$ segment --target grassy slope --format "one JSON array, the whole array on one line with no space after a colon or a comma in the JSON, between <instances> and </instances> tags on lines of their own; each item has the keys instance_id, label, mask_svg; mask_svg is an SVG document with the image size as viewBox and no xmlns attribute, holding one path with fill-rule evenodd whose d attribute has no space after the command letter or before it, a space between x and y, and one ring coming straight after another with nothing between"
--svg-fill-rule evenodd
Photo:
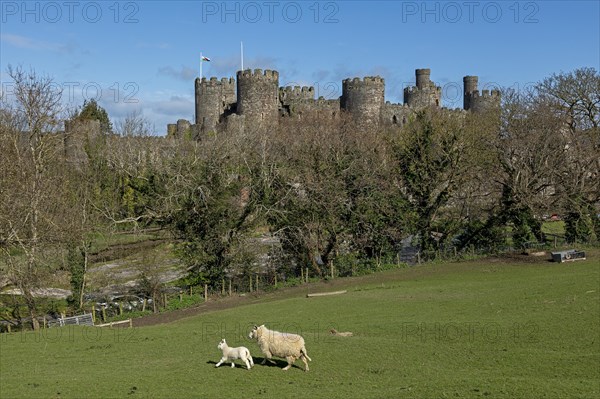
<instances>
[{"instance_id":1,"label":"grassy slope","mask_svg":"<svg viewBox=\"0 0 600 399\"><path fill-rule=\"evenodd\" d=\"M519 264L485 261L385 272L378 279L348 280L349 293L338 296L311 298L297 297L249 305L190 318L167 325L122 330L71 328L49 330L43 334L0 335L0 397L160 397L326 397L330 398L435 397L595 397L599 395L600 337L599 267L596 260L558 265L553 263ZM312 361L309 374L295 368L283 373L279 368L259 365L262 357L256 344L247 340L247 333L253 323L264 323L274 329L303 333ZM224 366L215 370L214 365L221 357L216 345L223 336L232 345L246 345L251 351L257 364L252 371ZM353 338L330 337L326 332L331 327L355 333Z\"/></svg>"}]
</instances>

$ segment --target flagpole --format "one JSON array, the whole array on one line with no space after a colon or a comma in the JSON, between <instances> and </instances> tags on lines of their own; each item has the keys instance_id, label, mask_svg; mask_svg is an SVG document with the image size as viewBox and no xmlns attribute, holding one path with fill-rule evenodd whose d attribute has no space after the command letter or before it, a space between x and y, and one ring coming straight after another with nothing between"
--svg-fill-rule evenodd
<instances>
[{"instance_id":1,"label":"flagpole","mask_svg":"<svg viewBox=\"0 0 600 399\"><path fill-rule=\"evenodd\" d=\"M240 42L241 50L241 68L242 72L244 70L243 59L243 42Z\"/></svg>"},{"instance_id":2,"label":"flagpole","mask_svg":"<svg viewBox=\"0 0 600 399\"><path fill-rule=\"evenodd\" d=\"M201 51L200 56L200 80L202 80L203 70L202 72L203 62L203 56Z\"/></svg>"}]
</instances>

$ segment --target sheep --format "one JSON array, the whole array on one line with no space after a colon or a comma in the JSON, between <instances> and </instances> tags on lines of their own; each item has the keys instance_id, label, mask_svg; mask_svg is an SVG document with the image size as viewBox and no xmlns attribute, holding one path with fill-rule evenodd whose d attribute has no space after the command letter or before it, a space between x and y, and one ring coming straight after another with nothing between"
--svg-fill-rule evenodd
<instances>
[{"instance_id":1,"label":"sheep","mask_svg":"<svg viewBox=\"0 0 600 399\"><path fill-rule=\"evenodd\" d=\"M231 361L231 367L234 368L235 366L234 360L238 359L242 359L245 363L249 371L254 364L251 354L249 350L245 347L229 347L227 344L225 339L222 339L218 345L217 344L218 349L222 350L223 356L220 360L214 367L219 367L223 363L227 361Z\"/></svg>"},{"instance_id":2,"label":"sheep","mask_svg":"<svg viewBox=\"0 0 600 399\"><path fill-rule=\"evenodd\" d=\"M271 358L273 356L286 358L288 365L282 369L285 371L289 369L297 359L301 359L305 365L305 371L309 371L307 360L312 361L306 351L304 339L300 335L280 332L270 330L263 325L259 326L254 326L253 330L249 333L249 338L256 340L262 352L266 356L261 364L265 364L268 359L270 363L276 364Z\"/></svg>"}]
</instances>

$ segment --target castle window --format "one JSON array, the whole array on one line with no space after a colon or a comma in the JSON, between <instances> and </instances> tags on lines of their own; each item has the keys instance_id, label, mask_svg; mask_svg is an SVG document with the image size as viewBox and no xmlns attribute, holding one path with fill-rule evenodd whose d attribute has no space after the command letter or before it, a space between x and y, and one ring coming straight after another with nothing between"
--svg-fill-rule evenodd
<instances>
[{"instance_id":1,"label":"castle window","mask_svg":"<svg viewBox=\"0 0 600 399\"><path fill-rule=\"evenodd\" d=\"M398 122L397 117L395 114L392 119L392 124L397 124Z\"/></svg>"}]
</instances>

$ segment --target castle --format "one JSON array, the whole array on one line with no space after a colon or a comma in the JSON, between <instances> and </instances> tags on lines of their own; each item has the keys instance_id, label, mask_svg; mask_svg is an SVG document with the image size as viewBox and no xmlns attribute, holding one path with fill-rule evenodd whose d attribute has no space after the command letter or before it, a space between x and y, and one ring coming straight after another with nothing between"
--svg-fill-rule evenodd
<instances>
[{"instance_id":1,"label":"castle","mask_svg":"<svg viewBox=\"0 0 600 399\"><path fill-rule=\"evenodd\" d=\"M272 70L248 69L237 72L237 79L229 78L195 78L195 120L193 124L183 119L178 120L176 124L167 124L167 137L182 137L189 134L195 138L200 138L204 134L211 132L231 132L252 130L263 131L278 125L280 118L289 117L301 118L306 115L327 115L334 117L342 112L348 112L359 125L375 127L404 124L410 114L416 110L429 106L440 107L442 89L430 79L431 69L416 69L416 85L404 88L404 104L392 104L384 99L385 85L384 79L378 76L348 79L342 81L342 95L337 99L315 98L315 87L279 87L279 72ZM463 108L467 111L480 112L500 105L500 91L478 90L478 76L465 76L463 80L464 94Z\"/></svg>"}]
</instances>

